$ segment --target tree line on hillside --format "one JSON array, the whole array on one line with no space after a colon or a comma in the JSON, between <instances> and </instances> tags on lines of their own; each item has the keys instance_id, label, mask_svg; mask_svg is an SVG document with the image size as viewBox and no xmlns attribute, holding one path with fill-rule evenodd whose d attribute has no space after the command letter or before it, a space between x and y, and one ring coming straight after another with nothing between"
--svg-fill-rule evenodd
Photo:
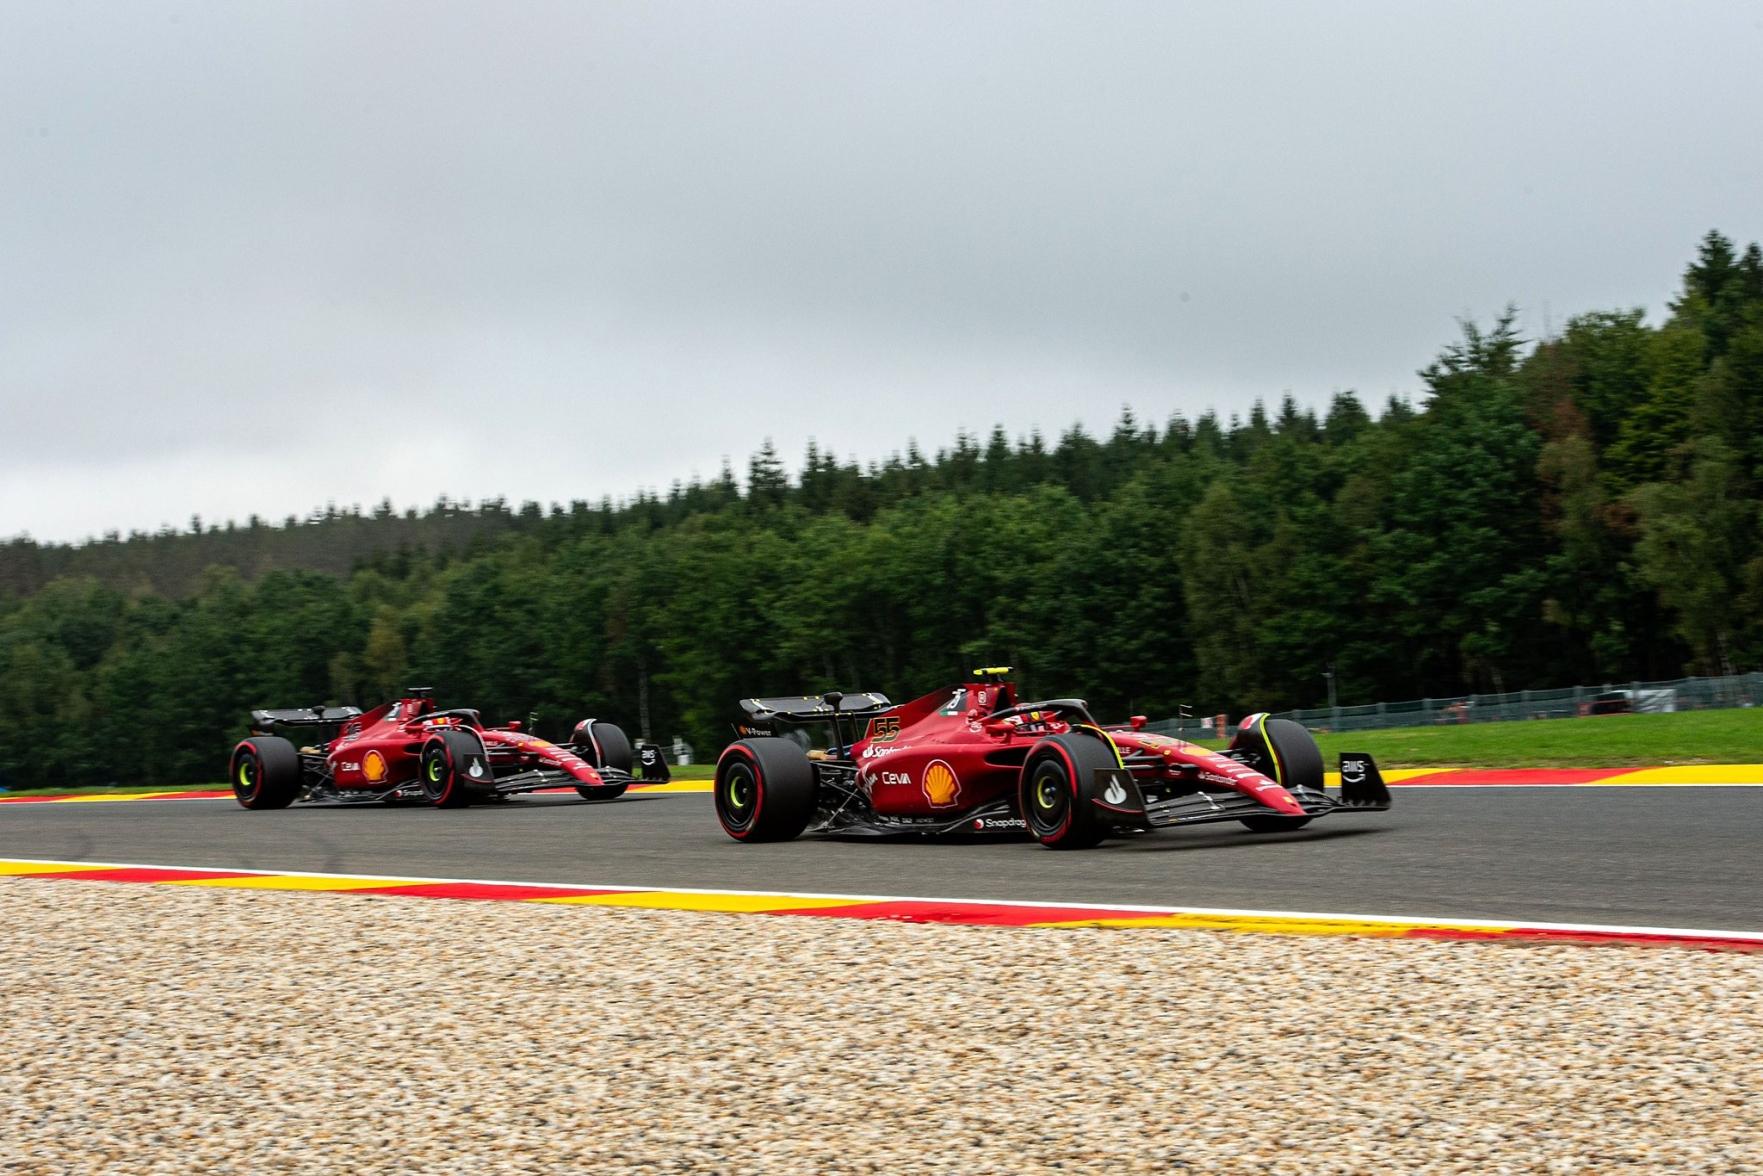
<instances>
[{"instance_id":1,"label":"tree line on hillside","mask_svg":"<svg viewBox=\"0 0 1763 1176\"><path fill-rule=\"evenodd\" d=\"M1636 309L1586 313L1540 343L1520 339L1512 311L1484 327L1471 324L1425 369L1419 406L1394 398L1375 417L1349 392L1319 415L1286 398L1276 411L1150 424L1124 412L1110 436L966 437L928 457L916 448L864 468L813 448L793 477L768 442L746 470L621 503L438 505L429 512L331 510L280 525L210 526L61 547L16 540L0 549L0 782L22 785L213 780L250 707L376 701L415 681L499 720L538 713L541 731L556 736L585 714L715 751L740 695L862 688L906 698L951 681L970 663L1014 664L1028 693L1087 696L1103 714L1273 710L1321 702L1333 672L1342 703L1757 668L1763 661L1763 256L1709 233L1658 326Z\"/></svg>"}]
</instances>

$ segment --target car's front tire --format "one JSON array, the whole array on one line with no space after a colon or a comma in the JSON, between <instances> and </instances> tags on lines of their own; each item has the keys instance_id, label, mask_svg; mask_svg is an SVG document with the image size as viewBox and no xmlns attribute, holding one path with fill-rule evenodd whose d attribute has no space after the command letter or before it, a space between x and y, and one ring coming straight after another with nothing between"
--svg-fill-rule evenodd
<instances>
[{"instance_id":1,"label":"car's front tire","mask_svg":"<svg viewBox=\"0 0 1763 1176\"><path fill-rule=\"evenodd\" d=\"M610 768L624 772L628 777L633 771L635 760L632 745L622 729L610 723L585 719L574 731L571 745L576 754L595 768ZM576 790L583 798L594 800L607 800L619 797L627 790L628 782L613 784L577 785Z\"/></svg>"},{"instance_id":2,"label":"car's front tire","mask_svg":"<svg viewBox=\"0 0 1763 1176\"><path fill-rule=\"evenodd\" d=\"M298 751L289 740L274 736L255 736L236 745L231 758L229 777L235 797L242 807L253 810L279 809L288 807L300 794L302 775Z\"/></svg>"},{"instance_id":3,"label":"car's front tire","mask_svg":"<svg viewBox=\"0 0 1763 1176\"><path fill-rule=\"evenodd\" d=\"M455 808L467 806L472 800L470 788L464 777L469 758L482 752L473 738L457 731L444 731L428 740L419 756L418 778L425 799L436 808Z\"/></svg>"},{"instance_id":4,"label":"car's front tire","mask_svg":"<svg viewBox=\"0 0 1763 1176\"><path fill-rule=\"evenodd\" d=\"M1091 797L1097 772L1119 768L1119 763L1111 748L1095 736L1080 734L1051 736L1037 743L1024 764L1019 782L1019 803L1029 834L1049 849L1077 849L1094 847L1109 831L1100 818Z\"/></svg>"},{"instance_id":5,"label":"car's front tire","mask_svg":"<svg viewBox=\"0 0 1763 1176\"><path fill-rule=\"evenodd\" d=\"M1240 729L1232 745L1234 749L1248 752L1249 765L1290 790L1299 788L1322 792L1325 785L1324 761L1315 739L1305 727L1291 720L1264 717L1247 729ZM1295 831L1309 824L1313 818L1269 815L1240 818L1240 823L1252 832L1265 833Z\"/></svg>"},{"instance_id":6,"label":"car's front tire","mask_svg":"<svg viewBox=\"0 0 1763 1176\"><path fill-rule=\"evenodd\" d=\"M715 811L724 830L738 842L786 841L800 835L813 817L817 801L814 767L801 747L787 739L766 737L741 740L729 746L718 760L714 784Z\"/></svg>"}]
</instances>

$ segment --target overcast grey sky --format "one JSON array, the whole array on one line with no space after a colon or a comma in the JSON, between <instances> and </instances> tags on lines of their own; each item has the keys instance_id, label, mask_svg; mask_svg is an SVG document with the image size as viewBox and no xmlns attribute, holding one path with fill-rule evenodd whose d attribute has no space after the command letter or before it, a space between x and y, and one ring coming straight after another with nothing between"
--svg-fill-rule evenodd
<instances>
[{"instance_id":1,"label":"overcast grey sky","mask_svg":"<svg viewBox=\"0 0 1763 1176\"><path fill-rule=\"evenodd\" d=\"M932 450L968 430L1107 429L1124 403L1153 421L1292 395L1316 405L1346 387L1380 403L1455 334L1455 316L1487 317L1515 299L1532 333L1586 309L1644 305L1657 317L1703 232L1763 238L1763 4L742 3L6 2L0 15L0 531L53 540L350 503L597 498L737 466L769 435L793 462L811 435L840 454L878 459L915 436Z\"/></svg>"}]
</instances>

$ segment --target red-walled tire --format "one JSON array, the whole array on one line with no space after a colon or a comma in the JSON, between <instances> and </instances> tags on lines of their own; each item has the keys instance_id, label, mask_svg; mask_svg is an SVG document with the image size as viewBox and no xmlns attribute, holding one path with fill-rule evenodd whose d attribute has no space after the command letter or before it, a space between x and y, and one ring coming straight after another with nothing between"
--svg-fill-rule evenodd
<instances>
[{"instance_id":1,"label":"red-walled tire","mask_svg":"<svg viewBox=\"0 0 1763 1176\"><path fill-rule=\"evenodd\" d=\"M801 747L787 739L766 737L741 740L729 746L717 762L714 793L717 816L726 833L739 842L789 841L802 833L814 816L817 801L814 768Z\"/></svg>"},{"instance_id":2,"label":"red-walled tire","mask_svg":"<svg viewBox=\"0 0 1763 1176\"><path fill-rule=\"evenodd\" d=\"M301 791L302 773L297 749L288 739L272 736L254 736L235 746L231 759L229 777L235 797L241 806L253 810L279 809L289 807Z\"/></svg>"},{"instance_id":3,"label":"red-walled tire","mask_svg":"<svg viewBox=\"0 0 1763 1176\"><path fill-rule=\"evenodd\" d=\"M1108 832L1090 798L1096 773L1120 767L1111 747L1091 735L1070 734L1048 737L1037 744L1023 766L1019 784L1019 804L1030 835L1049 849L1077 849L1094 847Z\"/></svg>"},{"instance_id":4,"label":"red-walled tire","mask_svg":"<svg viewBox=\"0 0 1763 1176\"><path fill-rule=\"evenodd\" d=\"M475 739L459 731L444 731L429 739L419 756L418 779L425 797L435 808L455 808L467 806L473 798L463 775L463 768L468 756L480 751Z\"/></svg>"}]
</instances>

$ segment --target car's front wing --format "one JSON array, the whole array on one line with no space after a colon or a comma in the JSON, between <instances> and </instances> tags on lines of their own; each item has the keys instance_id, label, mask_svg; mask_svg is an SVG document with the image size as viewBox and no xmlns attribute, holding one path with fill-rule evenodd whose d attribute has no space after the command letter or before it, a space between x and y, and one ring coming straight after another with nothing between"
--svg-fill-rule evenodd
<instances>
[{"instance_id":1,"label":"car's front wing","mask_svg":"<svg viewBox=\"0 0 1763 1176\"><path fill-rule=\"evenodd\" d=\"M474 786L484 794L509 795L563 787L574 788L586 786L581 781L564 769L552 767L532 767L496 775L492 783ZM595 769L605 786L612 787L631 784L635 779L631 774L610 768Z\"/></svg>"},{"instance_id":2,"label":"car's front wing","mask_svg":"<svg viewBox=\"0 0 1763 1176\"><path fill-rule=\"evenodd\" d=\"M1200 791L1145 803L1144 823L1152 828L1238 820L1248 817L1288 816L1244 794ZM1362 812L1385 811L1390 807L1387 797L1381 800L1345 799L1314 790L1295 788L1289 791L1310 818L1339 812Z\"/></svg>"}]
</instances>

